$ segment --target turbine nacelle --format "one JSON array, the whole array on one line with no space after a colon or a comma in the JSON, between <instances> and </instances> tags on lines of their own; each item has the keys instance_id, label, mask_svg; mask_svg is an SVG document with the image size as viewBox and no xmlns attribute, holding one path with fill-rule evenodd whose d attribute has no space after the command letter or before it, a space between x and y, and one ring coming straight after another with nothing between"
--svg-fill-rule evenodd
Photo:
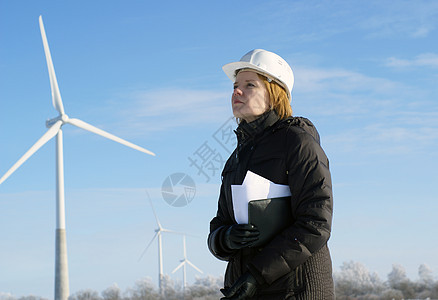
<instances>
[{"instance_id":1,"label":"turbine nacelle","mask_svg":"<svg viewBox=\"0 0 438 300\"><path fill-rule=\"evenodd\" d=\"M53 126L57 121L62 121L62 125L66 123L69 119L69 117L65 114L61 114L63 115L59 115L59 116L52 119L47 120L46 123L46 127L49 128Z\"/></svg>"},{"instance_id":2,"label":"turbine nacelle","mask_svg":"<svg viewBox=\"0 0 438 300\"><path fill-rule=\"evenodd\" d=\"M154 208L153 204L148 192L146 191L147 196L153 212L158 227L159 228L155 229L155 234L146 247L140 257L139 262L157 237L158 241L158 270L159 268L158 277L160 295L164 296L163 283L162 285L163 275L163 264L162 241L162 236L163 232L176 234L183 235L184 239L184 253L186 253L185 246L185 235L194 236L192 235L181 232L170 230L162 227ZM186 259L186 255L184 255L184 260L181 261L185 268L185 264L188 263L202 273L199 269Z\"/></svg>"},{"instance_id":3,"label":"turbine nacelle","mask_svg":"<svg viewBox=\"0 0 438 300\"><path fill-rule=\"evenodd\" d=\"M200 273L202 273L204 272L197 267L190 261L189 261L187 257L186 244L186 237L184 234L183 239L183 250L184 258L181 260L179 261L181 262L172 272L172 274L176 272L178 269L183 268L183 289L185 295L186 279L186 264L190 265L191 267Z\"/></svg>"}]
</instances>

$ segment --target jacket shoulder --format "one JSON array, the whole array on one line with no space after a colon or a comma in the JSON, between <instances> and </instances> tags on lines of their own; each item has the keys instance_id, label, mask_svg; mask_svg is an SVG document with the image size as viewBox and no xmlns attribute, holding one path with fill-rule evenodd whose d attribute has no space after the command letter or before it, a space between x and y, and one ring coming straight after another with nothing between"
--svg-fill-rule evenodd
<instances>
[{"instance_id":1,"label":"jacket shoulder","mask_svg":"<svg viewBox=\"0 0 438 300\"><path fill-rule=\"evenodd\" d=\"M312 122L308 119L304 117L289 117L279 121L275 129L286 129L287 135L296 137L301 136L305 136L309 135L320 145L320 137L318 132L316 128Z\"/></svg>"}]
</instances>

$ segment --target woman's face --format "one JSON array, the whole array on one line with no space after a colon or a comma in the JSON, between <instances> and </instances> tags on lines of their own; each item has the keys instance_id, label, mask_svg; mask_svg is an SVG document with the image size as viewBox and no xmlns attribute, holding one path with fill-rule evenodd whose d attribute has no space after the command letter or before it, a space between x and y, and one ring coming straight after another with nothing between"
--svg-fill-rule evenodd
<instances>
[{"instance_id":1,"label":"woman's face","mask_svg":"<svg viewBox=\"0 0 438 300\"><path fill-rule=\"evenodd\" d=\"M264 83L255 72L249 71L241 71L237 74L234 86L234 91L232 95L232 103L233 115L237 118L239 118L249 122L256 120L259 116L268 110L269 106L269 95Z\"/></svg>"}]
</instances>

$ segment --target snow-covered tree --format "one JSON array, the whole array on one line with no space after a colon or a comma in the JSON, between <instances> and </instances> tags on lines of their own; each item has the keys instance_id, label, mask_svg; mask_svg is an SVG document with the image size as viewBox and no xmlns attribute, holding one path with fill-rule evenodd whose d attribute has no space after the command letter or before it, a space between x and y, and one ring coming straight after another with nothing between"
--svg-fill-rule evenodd
<instances>
[{"instance_id":1,"label":"snow-covered tree","mask_svg":"<svg viewBox=\"0 0 438 300\"><path fill-rule=\"evenodd\" d=\"M131 288L127 290L125 299L126 298L132 300L156 300L160 299L159 293L156 291L155 287L150 278L146 278L144 279L138 280L135 284L134 288Z\"/></svg>"},{"instance_id":2,"label":"snow-covered tree","mask_svg":"<svg viewBox=\"0 0 438 300\"><path fill-rule=\"evenodd\" d=\"M223 297L220 291L221 288L223 288L223 277L206 276L208 277L197 277L193 285L188 288L188 299L198 300L199 299L211 300L216 299Z\"/></svg>"},{"instance_id":3,"label":"snow-covered tree","mask_svg":"<svg viewBox=\"0 0 438 300\"><path fill-rule=\"evenodd\" d=\"M432 271L430 267L424 264L421 264L419 267L418 273L420 281L420 283L422 283L426 285L426 286L430 286L432 285L434 281L433 279L433 275Z\"/></svg>"},{"instance_id":4,"label":"snow-covered tree","mask_svg":"<svg viewBox=\"0 0 438 300\"><path fill-rule=\"evenodd\" d=\"M99 296L98 292L95 291L90 289L84 289L86 290L81 290L71 295L68 299L71 300L101 300L101 298Z\"/></svg>"},{"instance_id":5,"label":"snow-covered tree","mask_svg":"<svg viewBox=\"0 0 438 300\"><path fill-rule=\"evenodd\" d=\"M344 262L340 269L342 271L334 273L335 287L337 299L347 299L350 297L354 297L368 295L368 299L372 299L371 296L381 294L385 288L384 284L376 273L370 273L365 266L357 262L349 261L351 262Z\"/></svg>"},{"instance_id":6,"label":"snow-covered tree","mask_svg":"<svg viewBox=\"0 0 438 300\"><path fill-rule=\"evenodd\" d=\"M407 277L406 272L402 265L397 264L393 264L392 269L392 270L388 275L388 283L391 288L402 292L404 297L409 299L411 298L415 298L415 285L410 281L411 280Z\"/></svg>"},{"instance_id":7,"label":"snow-covered tree","mask_svg":"<svg viewBox=\"0 0 438 300\"><path fill-rule=\"evenodd\" d=\"M117 284L114 283L114 284L106 289L101 293L103 300L122 300L121 291Z\"/></svg>"}]
</instances>

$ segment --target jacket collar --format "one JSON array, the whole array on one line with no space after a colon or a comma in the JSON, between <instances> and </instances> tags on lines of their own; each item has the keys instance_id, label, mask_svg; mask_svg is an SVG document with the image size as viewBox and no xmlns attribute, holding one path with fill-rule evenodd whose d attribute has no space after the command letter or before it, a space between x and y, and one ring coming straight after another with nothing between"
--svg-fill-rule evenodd
<instances>
[{"instance_id":1,"label":"jacket collar","mask_svg":"<svg viewBox=\"0 0 438 300\"><path fill-rule=\"evenodd\" d=\"M235 131L239 144L245 142L250 139L253 139L264 131L265 129L270 127L277 122L279 118L275 111L271 110L261 115L259 118L249 123L243 120Z\"/></svg>"}]
</instances>

